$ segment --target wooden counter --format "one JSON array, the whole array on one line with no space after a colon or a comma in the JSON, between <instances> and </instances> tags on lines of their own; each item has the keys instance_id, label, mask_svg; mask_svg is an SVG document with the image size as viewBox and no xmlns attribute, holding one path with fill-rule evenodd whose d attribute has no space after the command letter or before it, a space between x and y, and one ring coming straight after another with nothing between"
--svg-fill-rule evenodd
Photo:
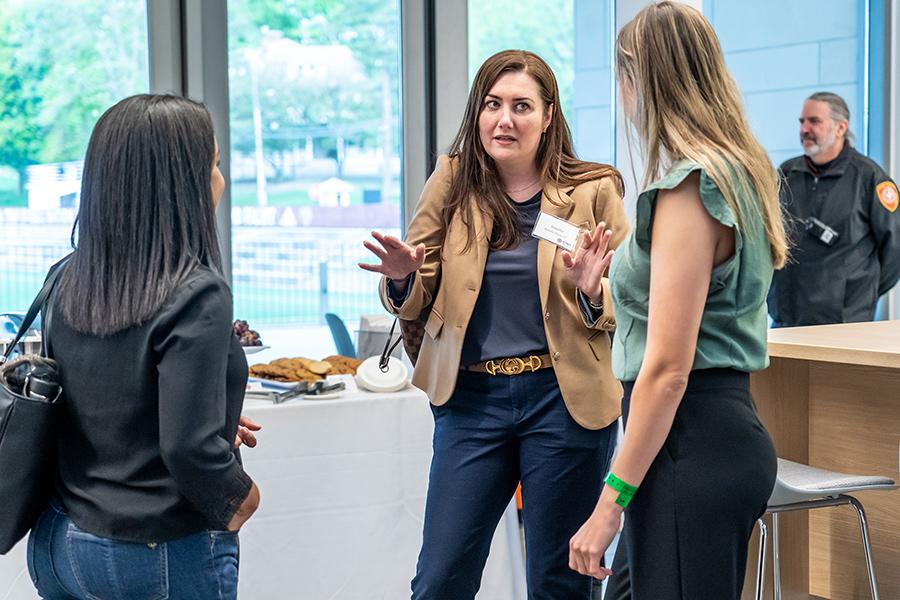
<instances>
[{"instance_id":1,"label":"wooden counter","mask_svg":"<svg viewBox=\"0 0 900 600\"><path fill-rule=\"evenodd\" d=\"M900 321L877 322L777 329L769 331L770 368L751 377L751 388L762 420L771 433L780 457L828 469L860 474L884 475L897 479L900 438ZM854 511L847 507L783 513L781 521L781 552L783 599L806 599L811 595L837 600L870 598L858 525ZM868 515L877 581L881 598L900 598L900 491L856 493ZM744 598L753 598L756 542L752 543ZM769 559L766 598L772 598L771 563Z\"/></svg>"}]
</instances>

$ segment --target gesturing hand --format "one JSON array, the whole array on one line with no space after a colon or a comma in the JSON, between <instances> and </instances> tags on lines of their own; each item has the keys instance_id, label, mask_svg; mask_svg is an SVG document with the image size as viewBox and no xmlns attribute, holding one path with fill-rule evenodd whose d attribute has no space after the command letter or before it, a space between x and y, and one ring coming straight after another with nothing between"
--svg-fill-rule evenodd
<instances>
[{"instance_id":1,"label":"gesturing hand","mask_svg":"<svg viewBox=\"0 0 900 600\"><path fill-rule=\"evenodd\" d=\"M593 233L586 233L582 244L573 255L567 251L563 252L562 257L566 275L571 282L578 288L594 303L600 304L602 300L602 291L601 278L609 266L613 255L613 251L607 251L612 232L605 228L605 222L600 222Z\"/></svg>"},{"instance_id":2,"label":"gesturing hand","mask_svg":"<svg viewBox=\"0 0 900 600\"><path fill-rule=\"evenodd\" d=\"M401 281L406 279L408 275L419 269L424 264L425 256L425 246L421 243L414 248L394 236L386 236L374 230L371 235L380 245L380 247L367 240L362 243L369 250L380 260L380 264L374 264L358 263L359 267L365 270L379 273L395 281Z\"/></svg>"}]
</instances>

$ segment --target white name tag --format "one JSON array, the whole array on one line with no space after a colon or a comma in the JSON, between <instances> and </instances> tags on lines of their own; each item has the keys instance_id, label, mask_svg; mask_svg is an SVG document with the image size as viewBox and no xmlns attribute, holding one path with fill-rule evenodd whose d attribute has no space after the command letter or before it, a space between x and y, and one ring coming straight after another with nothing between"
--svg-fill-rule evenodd
<instances>
[{"instance_id":1,"label":"white name tag","mask_svg":"<svg viewBox=\"0 0 900 600\"><path fill-rule=\"evenodd\" d=\"M560 218L541 212L539 215L532 232L532 236L549 242L570 252L574 252L577 247L578 242L581 232L580 228Z\"/></svg>"}]
</instances>

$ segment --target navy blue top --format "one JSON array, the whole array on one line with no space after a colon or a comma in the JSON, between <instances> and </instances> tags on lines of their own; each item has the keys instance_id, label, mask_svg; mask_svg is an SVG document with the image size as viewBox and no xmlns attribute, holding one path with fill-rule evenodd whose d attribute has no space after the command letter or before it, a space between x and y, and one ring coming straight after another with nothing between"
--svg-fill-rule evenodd
<instances>
[{"instance_id":1,"label":"navy blue top","mask_svg":"<svg viewBox=\"0 0 900 600\"><path fill-rule=\"evenodd\" d=\"M530 235L540 212L542 191L526 201L513 204L519 214L521 241L516 247L506 250L490 250L487 258L481 288L465 335L460 364L465 366L490 359L546 353L548 346L543 322L538 283L537 268L538 239Z\"/></svg>"}]
</instances>

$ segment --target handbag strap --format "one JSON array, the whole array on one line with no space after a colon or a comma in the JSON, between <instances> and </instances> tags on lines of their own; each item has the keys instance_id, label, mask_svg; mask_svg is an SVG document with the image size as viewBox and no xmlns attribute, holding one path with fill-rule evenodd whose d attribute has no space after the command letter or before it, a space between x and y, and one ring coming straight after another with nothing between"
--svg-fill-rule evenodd
<instances>
[{"instance_id":1,"label":"handbag strap","mask_svg":"<svg viewBox=\"0 0 900 600\"><path fill-rule=\"evenodd\" d=\"M41 289L33 301L29 309L19 327L17 334L4 353L0 358L0 365L6 362L11 356L15 348L28 331L38 314L43 308L56 285L63 267L71 255L64 258L52 267Z\"/></svg>"},{"instance_id":2,"label":"handbag strap","mask_svg":"<svg viewBox=\"0 0 900 600\"><path fill-rule=\"evenodd\" d=\"M399 318L395 318L393 322L382 353L379 360L379 369L383 372L387 372L389 368L389 357L393 351L402 340L402 335L397 338L391 346L391 341Z\"/></svg>"}]
</instances>

